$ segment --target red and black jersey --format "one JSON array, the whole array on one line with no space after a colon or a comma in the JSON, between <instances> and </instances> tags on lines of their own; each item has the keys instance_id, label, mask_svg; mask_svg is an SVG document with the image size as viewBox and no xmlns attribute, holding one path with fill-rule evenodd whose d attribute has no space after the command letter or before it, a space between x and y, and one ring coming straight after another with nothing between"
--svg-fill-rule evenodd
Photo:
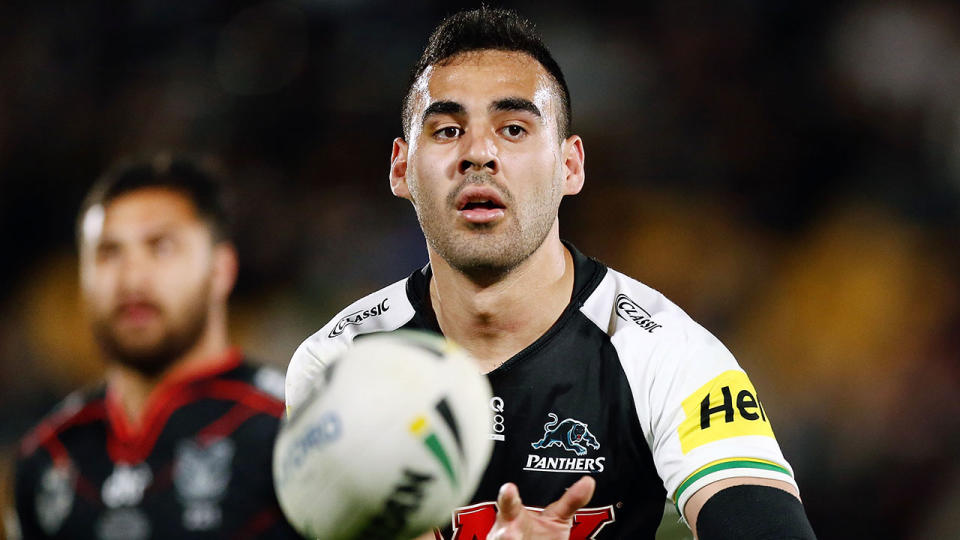
<instances>
[{"instance_id":1,"label":"red and black jersey","mask_svg":"<svg viewBox=\"0 0 960 540\"><path fill-rule=\"evenodd\" d=\"M281 375L274 371L245 364L238 350L231 350L218 364L199 372L175 372L165 377L148 399L141 429L130 427L116 397L107 386L69 396L55 411L24 438L16 468L16 506L23 538L89 538L98 540L164 538L299 538L281 514L273 489L271 464L273 444L283 411Z\"/></svg>"}]
</instances>

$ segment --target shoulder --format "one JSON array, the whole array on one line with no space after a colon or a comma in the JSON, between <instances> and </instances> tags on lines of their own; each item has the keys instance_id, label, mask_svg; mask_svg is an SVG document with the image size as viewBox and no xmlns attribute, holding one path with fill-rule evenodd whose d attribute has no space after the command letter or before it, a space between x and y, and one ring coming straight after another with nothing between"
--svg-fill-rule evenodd
<instances>
[{"instance_id":1,"label":"shoulder","mask_svg":"<svg viewBox=\"0 0 960 540\"><path fill-rule=\"evenodd\" d=\"M287 369L285 385L285 396L288 409L295 407L305 398L313 384L326 365L350 345L358 335L396 330L409 322L417 312L408 297L406 289L408 279L403 279L366 296L344 308L319 330L303 341L294 353Z\"/></svg>"},{"instance_id":2,"label":"shoulder","mask_svg":"<svg viewBox=\"0 0 960 540\"><path fill-rule=\"evenodd\" d=\"M238 399L247 394L252 395L274 404L281 405L283 401L283 373L275 367L245 358L236 368L222 375L219 379L235 384L244 391L237 395Z\"/></svg>"},{"instance_id":3,"label":"shoulder","mask_svg":"<svg viewBox=\"0 0 960 540\"><path fill-rule=\"evenodd\" d=\"M622 361L631 362L665 360L679 361L691 355L699 357L710 356L725 361L734 361L732 356L718 339L660 292L616 270L609 269L602 281L584 303L580 311L607 335L621 356Z\"/></svg>"},{"instance_id":4,"label":"shoulder","mask_svg":"<svg viewBox=\"0 0 960 540\"><path fill-rule=\"evenodd\" d=\"M617 271L610 270L581 309L584 315L607 334L634 399L638 416L646 433L652 436L660 419L691 407L692 402L709 394L712 389L726 386L739 389L753 389L752 385L736 359L722 342L661 293Z\"/></svg>"},{"instance_id":5,"label":"shoulder","mask_svg":"<svg viewBox=\"0 0 960 540\"><path fill-rule=\"evenodd\" d=\"M729 350L712 334L659 292L617 271L610 270L581 308L582 313L606 334L615 350L633 396L637 415L668 493L681 510L690 495L711 481L736 476L771 478L793 485L792 470L777 445L767 414L751 381Z\"/></svg>"},{"instance_id":6,"label":"shoulder","mask_svg":"<svg viewBox=\"0 0 960 540\"><path fill-rule=\"evenodd\" d=\"M66 431L102 420L106 417L106 410L104 402L104 390L102 386L93 389L84 389L75 391L62 400L21 439L19 451L19 459L27 459L37 454L41 448L46 448L51 458L56 458L58 450L62 448L59 439Z\"/></svg>"}]
</instances>

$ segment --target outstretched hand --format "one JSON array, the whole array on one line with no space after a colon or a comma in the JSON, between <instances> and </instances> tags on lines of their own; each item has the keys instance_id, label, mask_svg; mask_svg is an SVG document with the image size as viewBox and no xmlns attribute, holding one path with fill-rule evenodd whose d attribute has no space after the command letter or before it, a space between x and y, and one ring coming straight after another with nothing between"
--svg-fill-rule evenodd
<instances>
[{"instance_id":1,"label":"outstretched hand","mask_svg":"<svg viewBox=\"0 0 960 540\"><path fill-rule=\"evenodd\" d=\"M575 513L590 501L595 489L595 480L589 476L584 476L570 487L561 498L549 505L541 512L526 509L522 503L517 486L512 483L506 483L500 489L497 501L498 509L496 521L488 536L488 540L568 540Z\"/></svg>"}]
</instances>

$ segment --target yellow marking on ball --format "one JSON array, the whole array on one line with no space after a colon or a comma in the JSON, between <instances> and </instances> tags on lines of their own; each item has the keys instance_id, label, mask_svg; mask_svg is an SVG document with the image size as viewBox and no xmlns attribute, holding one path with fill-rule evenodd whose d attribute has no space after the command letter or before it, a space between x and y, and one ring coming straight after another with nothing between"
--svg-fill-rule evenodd
<instances>
[{"instance_id":1,"label":"yellow marking on ball","mask_svg":"<svg viewBox=\"0 0 960 540\"><path fill-rule=\"evenodd\" d=\"M418 437L422 436L427 429L428 425L426 416L420 415L415 418L411 423L409 427L410 432Z\"/></svg>"}]
</instances>

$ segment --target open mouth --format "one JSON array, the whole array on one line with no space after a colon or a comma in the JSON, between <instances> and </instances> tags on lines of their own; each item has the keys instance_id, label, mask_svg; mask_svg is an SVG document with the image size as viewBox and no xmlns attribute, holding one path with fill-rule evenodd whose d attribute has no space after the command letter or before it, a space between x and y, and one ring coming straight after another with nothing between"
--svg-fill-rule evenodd
<instances>
[{"instance_id":1,"label":"open mouth","mask_svg":"<svg viewBox=\"0 0 960 540\"><path fill-rule=\"evenodd\" d=\"M490 223L504 216L506 207L498 193L493 189L486 187L469 187L462 192L457 200L457 209L460 215L467 221L471 223Z\"/></svg>"},{"instance_id":2,"label":"open mouth","mask_svg":"<svg viewBox=\"0 0 960 540\"><path fill-rule=\"evenodd\" d=\"M460 209L461 211L479 209L486 210L503 209L504 207L492 201L488 200L480 200L478 201L470 201L463 205Z\"/></svg>"}]
</instances>

